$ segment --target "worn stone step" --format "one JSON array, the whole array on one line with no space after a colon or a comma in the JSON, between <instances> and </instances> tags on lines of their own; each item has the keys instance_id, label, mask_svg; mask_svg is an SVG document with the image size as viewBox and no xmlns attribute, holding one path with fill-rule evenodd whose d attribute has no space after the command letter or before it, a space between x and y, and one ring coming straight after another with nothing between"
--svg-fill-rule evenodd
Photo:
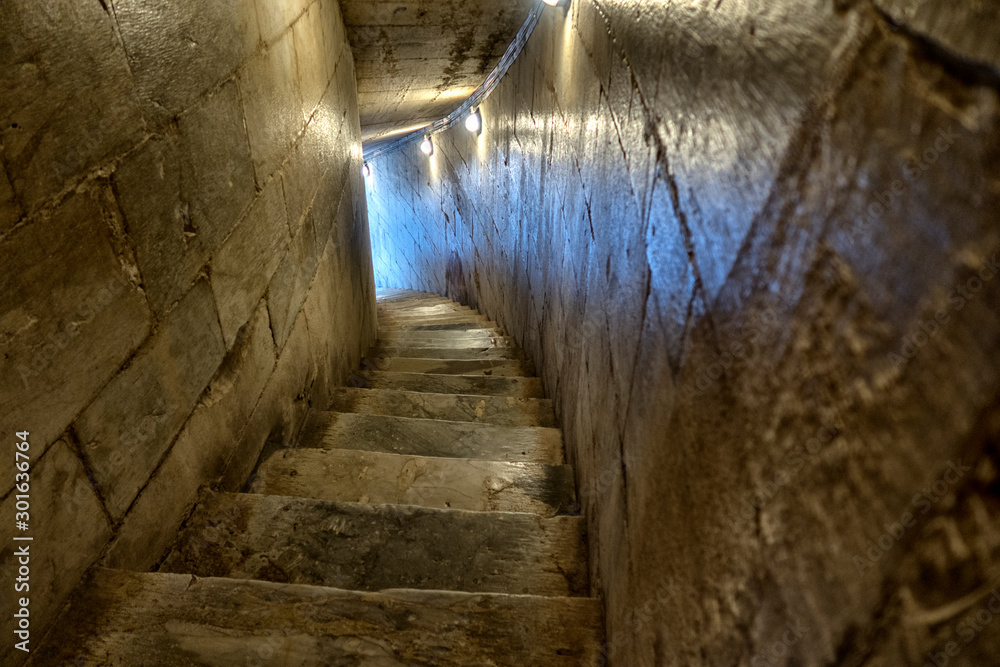
<instances>
[{"instance_id":1,"label":"worn stone step","mask_svg":"<svg viewBox=\"0 0 1000 667\"><path fill-rule=\"evenodd\" d=\"M516 376L527 377L534 375L534 369L530 363L519 360L501 359L436 359L380 356L369 359L377 370L411 373L428 373L442 375L486 376Z\"/></svg>"},{"instance_id":2,"label":"worn stone step","mask_svg":"<svg viewBox=\"0 0 1000 667\"><path fill-rule=\"evenodd\" d=\"M410 323L384 322L380 320L378 330L380 335L405 335L409 333L463 332L476 332L489 331L489 335L505 335L502 329L494 322L488 320L474 321L462 321L439 323L422 320Z\"/></svg>"},{"instance_id":3,"label":"worn stone step","mask_svg":"<svg viewBox=\"0 0 1000 667\"><path fill-rule=\"evenodd\" d=\"M406 665L465 667L488 665L538 665L568 667L600 665L603 624L600 602L596 599L410 590L394 590L375 593L339 590L324 587L214 578L195 578L186 575L95 569L75 594L50 633L32 655L31 666L70 665L77 667L160 665L275 665L304 667Z\"/></svg>"},{"instance_id":4,"label":"worn stone step","mask_svg":"<svg viewBox=\"0 0 1000 667\"><path fill-rule=\"evenodd\" d=\"M512 359L525 360L526 358L522 350L517 347L480 347L452 348L385 346L376 344L369 352L369 358L382 357L397 357L447 359Z\"/></svg>"},{"instance_id":5,"label":"worn stone step","mask_svg":"<svg viewBox=\"0 0 1000 667\"><path fill-rule=\"evenodd\" d=\"M444 340L448 341L457 340L466 340L475 341L506 337L497 330L485 328L456 331L434 331L422 332L391 330L378 332L380 340L399 339L428 340Z\"/></svg>"},{"instance_id":6,"label":"worn stone step","mask_svg":"<svg viewBox=\"0 0 1000 667\"><path fill-rule=\"evenodd\" d=\"M446 298L436 295L420 295L391 299L377 300L376 307L380 310L389 311L393 311L415 307L445 305L467 310L471 310L469 307Z\"/></svg>"},{"instance_id":7,"label":"worn stone step","mask_svg":"<svg viewBox=\"0 0 1000 667\"><path fill-rule=\"evenodd\" d=\"M416 304L432 304L443 303L458 306L463 305L443 296L432 294L416 294L414 295L402 296L391 298L377 298L376 303L377 307L391 309Z\"/></svg>"},{"instance_id":8,"label":"worn stone step","mask_svg":"<svg viewBox=\"0 0 1000 667\"><path fill-rule=\"evenodd\" d=\"M412 290L400 290L395 292L376 293L376 298L377 302L389 301L389 302L413 299L435 298L440 299L447 298L438 294L429 292Z\"/></svg>"},{"instance_id":9,"label":"worn stone step","mask_svg":"<svg viewBox=\"0 0 1000 667\"><path fill-rule=\"evenodd\" d=\"M451 458L441 458L336 449L308 449L278 450L259 467L251 493L301 497L328 501L411 505L434 508L479 511L526 512L549 516L573 510L575 499L573 473L569 466L555 466L533 463L519 463Z\"/></svg>"},{"instance_id":10,"label":"worn stone step","mask_svg":"<svg viewBox=\"0 0 1000 667\"><path fill-rule=\"evenodd\" d=\"M463 316L467 318L480 318L484 316L476 310L458 303L445 300L425 300L393 305L377 304L376 309L379 318L383 318L404 320L425 317L456 317ZM429 311L424 314L420 311Z\"/></svg>"},{"instance_id":11,"label":"worn stone step","mask_svg":"<svg viewBox=\"0 0 1000 667\"><path fill-rule=\"evenodd\" d=\"M381 308L378 312L378 322L389 324L394 323L407 324L416 322L441 323L475 321L490 321L488 318L474 310L453 311L427 314L411 313L404 311L390 311Z\"/></svg>"},{"instance_id":12,"label":"worn stone step","mask_svg":"<svg viewBox=\"0 0 1000 667\"><path fill-rule=\"evenodd\" d=\"M441 333L434 334L425 332L416 334L403 334L389 333L379 336L378 345L382 346L448 348L510 347L517 347L516 342L510 336L495 336L476 334L445 335Z\"/></svg>"},{"instance_id":13,"label":"worn stone step","mask_svg":"<svg viewBox=\"0 0 1000 667\"><path fill-rule=\"evenodd\" d=\"M192 574L200 577L219 576L373 591L397 588L567 596L587 596L586 550L583 517L576 516L541 517L534 514L433 509L410 506L331 502L283 496L205 492L159 571Z\"/></svg>"},{"instance_id":14,"label":"worn stone step","mask_svg":"<svg viewBox=\"0 0 1000 667\"><path fill-rule=\"evenodd\" d=\"M419 291L408 288L376 288L376 299L378 300L390 298L404 297L409 295L418 294L426 294L426 292Z\"/></svg>"},{"instance_id":15,"label":"worn stone step","mask_svg":"<svg viewBox=\"0 0 1000 667\"><path fill-rule=\"evenodd\" d=\"M564 462L562 435L558 428L514 427L477 423L409 418L358 413L345 413L326 411L310 411L299 434L299 446L331 449L335 448L438 457L534 462L556 465Z\"/></svg>"},{"instance_id":16,"label":"worn stone step","mask_svg":"<svg viewBox=\"0 0 1000 667\"><path fill-rule=\"evenodd\" d=\"M340 412L358 412L403 417L486 423L508 426L536 426L555 427L556 422L551 402L547 399L527 399L507 397L426 393L396 390L346 388L334 389L330 409Z\"/></svg>"},{"instance_id":17,"label":"worn stone step","mask_svg":"<svg viewBox=\"0 0 1000 667\"><path fill-rule=\"evenodd\" d=\"M405 298L417 296L441 296L434 293L406 288L376 288L376 300L400 298Z\"/></svg>"},{"instance_id":18,"label":"worn stone step","mask_svg":"<svg viewBox=\"0 0 1000 667\"><path fill-rule=\"evenodd\" d=\"M377 312L377 322L381 325L404 324L423 322L432 323L436 320L443 320L443 323L466 321L480 321L481 316L475 311L462 307L440 304L431 306L414 307L389 311L380 308Z\"/></svg>"},{"instance_id":19,"label":"worn stone step","mask_svg":"<svg viewBox=\"0 0 1000 667\"><path fill-rule=\"evenodd\" d=\"M390 389L445 394L449 393L502 396L512 396L520 398L544 398L544 393L540 379L535 377L518 377L451 375L378 371L362 371L351 375L347 385L354 387L372 389Z\"/></svg>"},{"instance_id":20,"label":"worn stone step","mask_svg":"<svg viewBox=\"0 0 1000 667\"><path fill-rule=\"evenodd\" d=\"M386 306L381 304L377 305L377 316L382 317L394 316L399 317L423 317L463 315L467 317L479 316L478 312L467 307L444 300L426 300L419 302L410 302L396 306Z\"/></svg>"},{"instance_id":21,"label":"worn stone step","mask_svg":"<svg viewBox=\"0 0 1000 667\"><path fill-rule=\"evenodd\" d=\"M423 318L438 319L460 318L469 319L488 319L480 312L467 306L452 302L424 302L420 304L412 304L406 307L392 307L379 304L376 308L378 318L395 321L405 321L418 320ZM441 307L450 306L450 310ZM431 311L423 314L423 310Z\"/></svg>"}]
</instances>

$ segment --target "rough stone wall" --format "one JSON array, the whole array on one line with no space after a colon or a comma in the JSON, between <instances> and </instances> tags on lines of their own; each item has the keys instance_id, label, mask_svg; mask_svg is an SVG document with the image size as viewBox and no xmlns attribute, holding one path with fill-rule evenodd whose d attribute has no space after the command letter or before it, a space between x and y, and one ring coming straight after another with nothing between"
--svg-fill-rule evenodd
<instances>
[{"instance_id":1,"label":"rough stone wall","mask_svg":"<svg viewBox=\"0 0 1000 667\"><path fill-rule=\"evenodd\" d=\"M1000 329L1000 106L1000 17L989 3L743 1L618 3L606 0L574 0L569 10L548 10L519 60L482 107L485 129L478 139L459 126L435 136L435 155L425 158L415 145L375 159L368 197L377 283L447 293L497 319L530 352L558 406L590 531L594 586L606 599L609 662L616 665L921 665L933 656L953 665L994 664L1000 649L1000 597L993 598L1000 562L1000 485L997 454Z\"/></svg>"},{"instance_id":2,"label":"rough stone wall","mask_svg":"<svg viewBox=\"0 0 1000 667\"><path fill-rule=\"evenodd\" d=\"M102 558L111 567L148 568L161 557L203 483L236 489L244 483L267 440L290 441L308 405L327 406L331 387L344 381L374 337L374 301L353 61L336 0L181 2L62 0L43 3L0 1L0 259L0 430L4 444L0 495L3 641L0 653L4 665L24 656L12 649L13 586L19 563L12 557L15 510L14 432L30 431L30 601L32 647L86 567Z\"/></svg>"}]
</instances>

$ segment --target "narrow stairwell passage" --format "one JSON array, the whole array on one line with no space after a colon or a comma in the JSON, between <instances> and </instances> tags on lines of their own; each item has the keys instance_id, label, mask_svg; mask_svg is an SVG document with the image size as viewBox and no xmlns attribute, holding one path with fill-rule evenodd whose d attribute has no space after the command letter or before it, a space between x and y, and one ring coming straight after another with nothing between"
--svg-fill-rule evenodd
<instances>
[{"instance_id":1,"label":"narrow stairwell passage","mask_svg":"<svg viewBox=\"0 0 1000 667\"><path fill-rule=\"evenodd\" d=\"M507 336L476 312L435 295L389 290L378 295L380 342L349 387L339 390L329 411L310 413L296 448L273 451L257 470L246 494L206 491L155 574L99 569L92 572L30 664L119 665L601 665L602 622L600 601L588 597L586 534L583 517L570 515L575 499L573 471L564 464L561 432L530 364Z\"/></svg>"}]
</instances>

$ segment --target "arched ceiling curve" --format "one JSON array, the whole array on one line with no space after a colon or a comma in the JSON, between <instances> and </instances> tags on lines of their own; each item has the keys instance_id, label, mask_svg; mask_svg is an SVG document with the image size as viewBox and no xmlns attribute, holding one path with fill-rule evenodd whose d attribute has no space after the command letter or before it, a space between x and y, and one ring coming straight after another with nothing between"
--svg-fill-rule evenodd
<instances>
[{"instance_id":1,"label":"arched ceiling curve","mask_svg":"<svg viewBox=\"0 0 1000 667\"><path fill-rule=\"evenodd\" d=\"M355 60L362 134L366 149L420 128L449 114L479 86L496 65L526 19L535 2L528 0L341 0L342 13Z\"/></svg>"}]
</instances>

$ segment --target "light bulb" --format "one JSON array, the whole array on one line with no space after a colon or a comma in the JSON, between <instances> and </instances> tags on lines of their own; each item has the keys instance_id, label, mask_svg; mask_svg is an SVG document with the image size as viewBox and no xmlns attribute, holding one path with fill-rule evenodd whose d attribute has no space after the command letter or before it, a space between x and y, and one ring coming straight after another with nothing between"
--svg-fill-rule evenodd
<instances>
[{"instance_id":1,"label":"light bulb","mask_svg":"<svg viewBox=\"0 0 1000 667\"><path fill-rule=\"evenodd\" d=\"M555 6L559 4L560 0L543 0L547 5L551 6Z\"/></svg>"},{"instance_id":2,"label":"light bulb","mask_svg":"<svg viewBox=\"0 0 1000 667\"><path fill-rule=\"evenodd\" d=\"M429 156L432 155L434 149L433 144L429 137L425 137L420 145L420 149L424 154Z\"/></svg>"},{"instance_id":3,"label":"light bulb","mask_svg":"<svg viewBox=\"0 0 1000 667\"><path fill-rule=\"evenodd\" d=\"M478 133L481 128L481 119L478 110L473 110L465 120L465 125L468 130L473 133Z\"/></svg>"},{"instance_id":4,"label":"light bulb","mask_svg":"<svg viewBox=\"0 0 1000 667\"><path fill-rule=\"evenodd\" d=\"M371 169L368 163L366 163L368 162L364 163L362 169L362 173L365 178L369 178L371 175Z\"/></svg>"}]
</instances>

